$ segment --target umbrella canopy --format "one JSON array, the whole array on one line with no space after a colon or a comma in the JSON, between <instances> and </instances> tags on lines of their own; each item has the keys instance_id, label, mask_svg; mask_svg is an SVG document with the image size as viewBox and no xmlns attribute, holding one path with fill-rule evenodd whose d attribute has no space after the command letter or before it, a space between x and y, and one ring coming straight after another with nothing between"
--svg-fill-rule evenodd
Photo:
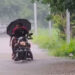
<instances>
[{"instance_id":1,"label":"umbrella canopy","mask_svg":"<svg viewBox=\"0 0 75 75\"><path fill-rule=\"evenodd\" d=\"M11 36L12 34L13 29L14 29L17 24L22 24L24 27L25 25L25 27L28 31L31 30L31 23L26 19L18 19L14 21L9 24L7 28L7 34Z\"/></svg>"}]
</instances>

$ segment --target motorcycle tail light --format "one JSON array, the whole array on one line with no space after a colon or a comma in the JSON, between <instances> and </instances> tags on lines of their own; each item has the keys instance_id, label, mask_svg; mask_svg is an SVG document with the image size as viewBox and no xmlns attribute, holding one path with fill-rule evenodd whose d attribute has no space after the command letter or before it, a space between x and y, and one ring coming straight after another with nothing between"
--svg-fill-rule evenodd
<instances>
[{"instance_id":1,"label":"motorcycle tail light","mask_svg":"<svg viewBox=\"0 0 75 75\"><path fill-rule=\"evenodd\" d=\"M23 40L22 42L21 40L20 45L25 46L26 44Z\"/></svg>"}]
</instances>

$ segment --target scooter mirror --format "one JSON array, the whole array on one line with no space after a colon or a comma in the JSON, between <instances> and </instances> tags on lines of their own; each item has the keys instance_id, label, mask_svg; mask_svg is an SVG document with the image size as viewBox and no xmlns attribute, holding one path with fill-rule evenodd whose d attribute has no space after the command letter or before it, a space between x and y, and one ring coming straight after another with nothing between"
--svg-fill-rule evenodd
<instances>
[{"instance_id":1,"label":"scooter mirror","mask_svg":"<svg viewBox=\"0 0 75 75\"><path fill-rule=\"evenodd\" d=\"M34 39L31 37L33 34L33 33L29 33L28 35L28 39Z\"/></svg>"},{"instance_id":2,"label":"scooter mirror","mask_svg":"<svg viewBox=\"0 0 75 75\"><path fill-rule=\"evenodd\" d=\"M34 34L32 33L27 34L30 36Z\"/></svg>"}]
</instances>

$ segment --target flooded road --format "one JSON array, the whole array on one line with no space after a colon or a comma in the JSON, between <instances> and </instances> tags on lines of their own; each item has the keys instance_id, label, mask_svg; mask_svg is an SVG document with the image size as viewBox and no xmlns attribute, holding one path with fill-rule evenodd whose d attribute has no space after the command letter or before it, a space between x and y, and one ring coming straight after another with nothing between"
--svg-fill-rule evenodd
<instances>
[{"instance_id":1,"label":"flooded road","mask_svg":"<svg viewBox=\"0 0 75 75\"><path fill-rule=\"evenodd\" d=\"M41 49L36 45L31 43L32 48L31 48L34 58L34 60L32 61L18 62L14 62L11 58L11 47L9 45L9 37L4 37L0 38L0 75L75 75L75 60L70 59L66 58L60 58L49 56L48 55L48 54L45 50Z\"/></svg>"}]
</instances>

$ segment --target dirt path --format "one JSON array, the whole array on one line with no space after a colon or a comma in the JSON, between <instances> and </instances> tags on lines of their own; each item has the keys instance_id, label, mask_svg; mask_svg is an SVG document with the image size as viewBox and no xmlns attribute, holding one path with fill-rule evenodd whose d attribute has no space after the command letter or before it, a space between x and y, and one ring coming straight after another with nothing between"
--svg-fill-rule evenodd
<instances>
[{"instance_id":1,"label":"dirt path","mask_svg":"<svg viewBox=\"0 0 75 75\"><path fill-rule=\"evenodd\" d=\"M11 48L9 46L9 38L8 37L4 38L0 38L0 75L75 75L75 60L67 59L61 58L63 59L49 56L48 55L46 51L38 48L37 45L32 44L32 49L31 47L34 57L34 61L21 63L22 62L15 62L11 60Z\"/></svg>"}]
</instances>

